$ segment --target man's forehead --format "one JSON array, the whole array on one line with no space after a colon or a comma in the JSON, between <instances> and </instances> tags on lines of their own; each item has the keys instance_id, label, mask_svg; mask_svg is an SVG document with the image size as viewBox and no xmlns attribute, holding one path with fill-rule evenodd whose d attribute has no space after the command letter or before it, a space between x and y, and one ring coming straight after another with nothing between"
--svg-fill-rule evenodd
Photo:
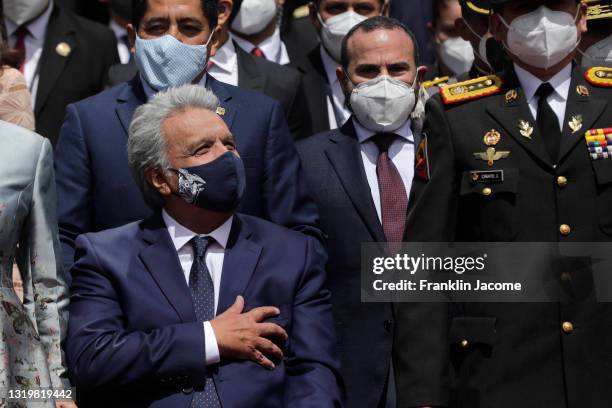
<instances>
[{"instance_id":1,"label":"man's forehead","mask_svg":"<svg viewBox=\"0 0 612 408\"><path fill-rule=\"evenodd\" d=\"M412 41L408 33L401 29L397 28L395 29L379 29L369 32L359 31L354 34L350 40L348 45L350 50L355 58L362 58L377 57L387 55L402 55L408 58L412 56L414 52Z\"/></svg>"},{"instance_id":2,"label":"man's forehead","mask_svg":"<svg viewBox=\"0 0 612 408\"><path fill-rule=\"evenodd\" d=\"M320 6L325 6L337 4L340 5L348 5L367 4L379 5L380 4L380 0L320 0Z\"/></svg>"},{"instance_id":3,"label":"man's forehead","mask_svg":"<svg viewBox=\"0 0 612 408\"><path fill-rule=\"evenodd\" d=\"M145 15L150 18L153 17L167 17L171 15L178 15L183 17L200 18L205 18L202 7L201 0L148 0L148 6Z\"/></svg>"}]
</instances>

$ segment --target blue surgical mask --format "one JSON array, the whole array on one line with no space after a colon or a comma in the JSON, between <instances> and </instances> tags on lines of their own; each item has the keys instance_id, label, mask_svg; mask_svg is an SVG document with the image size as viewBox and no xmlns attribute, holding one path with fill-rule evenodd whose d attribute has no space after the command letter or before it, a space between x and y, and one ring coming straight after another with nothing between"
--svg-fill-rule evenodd
<instances>
[{"instance_id":1,"label":"blue surgical mask","mask_svg":"<svg viewBox=\"0 0 612 408\"><path fill-rule=\"evenodd\" d=\"M212 37L213 31L205 45L194 45L184 44L171 35L167 35L153 39L143 39L137 36L135 46L135 60L141 74L149 85L159 92L169 88L192 83L196 77L205 71L208 61L208 45Z\"/></svg>"},{"instance_id":2,"label":"blue surgical mask","mask_svg":"<svg viewBox=\"0 0 612 408\"><path fill-rule=\"evenodd\" d=\"M176 194L188 203L207 210L217 212L231 212L237 208L242 198L246 185L245 171L242 160L232 152L228 151L213 161L199 166L179 169L169 169L178 173L179 183L179 190Z\"/></svg>"}]
</instances>

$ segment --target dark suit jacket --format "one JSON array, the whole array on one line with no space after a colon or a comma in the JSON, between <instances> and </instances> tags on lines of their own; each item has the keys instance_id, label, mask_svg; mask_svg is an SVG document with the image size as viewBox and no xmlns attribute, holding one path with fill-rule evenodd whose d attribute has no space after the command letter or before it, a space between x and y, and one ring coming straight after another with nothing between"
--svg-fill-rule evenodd
<instances>
[{"instance_id":1,"label":"dark suit jacket","mask_svg":"<svg viewBox=\"0 0 612 408\"><path fill-rule=\"evenodd\" d=\"M305 57L298 54L292 55L289 46L287 45L291 61L291 66L295 67L302 75L302 80L304 84L306 102L310 117L311 126L313 133L318 133L326 131L330 128L327 106L328 82L323 63L320 54L320 45L318 45L308 53Z\"/></svg>"},{"instance_id":2,"label":"dark suit jacket","mask_svg":"<svg viewBox=\"0 0 612 408\"><path fill-rule=\"evenodd\" d=\"M202 387L208 371L212 373L222 405L229 408L341 407L340 375L335 350L335 337L328 292L325 287L324 261L311 238L257 218L241 215L235 216L224 258L217 314L222 314L240 294L246 299L245 311L262 306L276 306L282 311L280 316L269 321L286 328L289 338L282 346L285 358L271 371L252 362L225 359L207 369L203 323L195 317L191 295L172 242L160 214L148 219L99 233L82 235L77 242L77 261L74 265L68 336L65 349L73 383L78 389L79 407L129 407L190 408L194 388Z\"/></svg>"},{"instance_id":3,"label":"dark suit jacket","mask_svg":"<svg viewBox=\"0 0 612 408\"><path fill-rule=\"evenodd\" d=\"M386 398L386 383L389 371L393 336L393 317L391 305L387 303L361 303L361 271L360 260L361 242L385 242L385 236L374 205L362 162L360 149L351 119L343 127L316 135L299 142L297 147L302 161L308 185L318 206L321 219L321 226L328 236L328 248L329 260L327 266L328 284L332 294L332 304L336 325L343 377L345 381L348 407L376 408Z\"/></svg>"},{"instance_id":4,"label":"dark suit jacket","mask_svg":"<svg viewBox=\"0 0 612 408\"><path fill-rule=\"evenodd\" d=\"M292 134L297 138L301 138L312 135L308 110L305 98L305 92L300 73L291 67L278 65L263 58L257 58L246 52L235 43L237 56L238 74L238 87L260 92L280 102L283 109ZM109 85L113 86L131 80L139 71L134 61L127 64L118 64L112 67L109 72Z\"/></svg>"},{"instance_id":5,"label":"dark suit jacket","mask_svg":"<svg viewBox=\"0 0 612 408\"><path fill-rule=\"evenodd\" d=\"M39 79L35 109L36 131L51 140L52 144L56 144L67 105L95 94L104 89L109 67L119 61L115 37L111 30L99 24L80 17L55 5L49 20L40 62ZM56 52L57 45L65 42L70 48L70 53L65 57Z\"/></svg>"},{"instance_id":6,"label":"dark suit jacket","mask_svg":"<svg viewBox=\"0 0 612 408\"><path fill-rule=\"evenodd\" d=\"M58 216L66 268L72 264L74 241L79 234L118 226L150 216L151 211L144 202L130 172L127 160L127 131L135 109L146 101L140 81L138 77L128 82L68 107L66 120L55 154L56 177L58 190ZM225 112L224 118L235 138L246 169L246 191L239 208L242 212L266 218L278 224L321 238L321 233L317 226L318 218L316 206L307 193L298 156L278 102L258 93L223 84L208 76L207 85L218 97Z\"/></svg>"},{"instance_id":7,"label":"dark suit jacket","mask_svg":"<svg viewBox=\"0 0 612 408\"><path fill-rule=\"evenodd\" d=\"M585 132L591 129L608 128L612 126L612 89L593 86L586 82L582 70L574 68L567 104L558 165L553 165L526 101L523 90L512 72L506 75L501 93L462 104L443 105L438 96L429 101L425 128L428 144L430 181L414 178L410 200L406 240L438 242L460 241L471 242L606 242L612 240L612 159L591 160L585 141ZM612 337L612 304L597 303L585 282L588 274L563 276L555 271L551 282L565 282L586 292L563 303L476 303L454 304L452 308L442 304L398 304L396 314L396 367L400 406L434 405L471 408L556 407L572 408L607 405L612 399L612 356L610 345ZM492 129L497 130L501 136L497 149L511 153L491 166L473 155L484 150L483 135ZM504 170L504 181L490 186L491 195L482 194L484 185L470 182L470 171ZM520 120L528 120L535 129L530 138L522 136L518 124ZM580 114L582 127L574 133L567 123ZM572 232L566 236L560 234L560 224L569 224ZM573 322L574 332L564 333L562 322ZM506 92L516 90L516 98L506 98ZM567 177L567 184L558 183L558 176Z\"/></svg>"}]
</instances>

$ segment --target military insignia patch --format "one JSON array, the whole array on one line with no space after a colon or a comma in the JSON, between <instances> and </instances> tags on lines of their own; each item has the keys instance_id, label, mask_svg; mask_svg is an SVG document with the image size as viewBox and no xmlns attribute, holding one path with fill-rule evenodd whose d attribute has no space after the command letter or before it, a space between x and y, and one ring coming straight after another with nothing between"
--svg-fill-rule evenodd
<instances>
[{"instance_id":1,"label":"military insignia patch","mask_svg":"<svg viewBox=\"0 0 612 408\"><path fill-rule=\"evenodd\" d=\"M440 92L443 102L447 105L478 99L487 96L499 93L501 91L502 79L494 75L489 75L478 78L450 85L445 85L440 88Z\"/></svg>"},{"instance_id":2,"label":"military insignia patch","mask_svg":"<svg viewBox=\"0 0 612 408\"><path fill-rule=\"evenodd\" d=\"M521 135L526 138L531 140L534 130L533 126L527 121L522 119L520 121L519 119L518 127Z\"/></svg>"},{"instance_id":3,"label":"military insignia patch","mask_svg":"<svg viewBox=\"0 0 612 408\"><path fill-rule=\"evenodd\" d=\"M593 67L585 72L585 77L587 81L593 85L604 87L612 87L612 68L606 67Z\"/></svg>"},{"instance_id":4,"label":"military insignia patch","mask_svg":"<svg viewBox=\"0 0 612 408\"><path fill-rule=\"evenodd\" d=\"M579 95L584 97L588 97L590 94L589 90L583 85L578 85L576 89L576 91Z\"/></svg>"},{"instance_id":5,"label":"military insignia patch","mask_svg":"<svg viewBox=\"0 0 612 408\"><path fill-rule=\"evenodd\" d=\"M572 133L576 133L582 128L583 124L583 116L581 115L574 115L568 123L568 125L572 131Z\"/></svg>"},{"instance_id":6,"label":"military insignia patch","mask_svg":"<svg viewBox=\"0 0 612 408\"><path fill-rule=\"evenodd\" d=\"M588 130L585 134L585 138L591 160L608 159L612 157L612 128L604 128L602 129L596 129Z\"/></svg>"},{"instance_id":7,"label":"military insignia patch","mask_svg":"<svg viewBox=\"0 0 612 408\"><path fill-rule=\"evenodd\" d=\"M423 134L423 137L418 147L415 157L415 173L418 178L425 181L429 181L430 178L428 161L427 136Z\"/></svg>"},{"instance_id":8,"label":"military insignia patch","mask_svg":"<svg viewBox=\"0 0 612 408\"><path fill-rule=\"evenodd\" d=\"M503 183L504 179L504 174L503 170L479 171L474 170L470 172L470 176L472 183L488 184L492 184Z\"/></svg>"},{"instance_id":9,"label":"military insignia patch","mask_svg":"<svg viewBox=\"0 0 612 408\"><path fill-rule=\"evenodd\" d=\"M496 161L509 157L511 152L509 151L497 151L494 147L490 147L484 152L478 152L472 153L476 159L487 161L488 167L492 167Z\"/></svg>"},{"instance_id":10,"label":"military insignia patch","mask_svg":"<svg viewBox=\"0 0 612 408\"><path fill-rule=\"evenodd\" d=\"M217 107L216 110L216 114L220 116L224 116L226 113L226 109L222 107Z\"/></svg>"},{"instance_id":11,"label":"military insignia patch","mask_svg":"<svg viewBox=\"0 0 612 408\"><path fill-rule=\"evenodd\" d=\"M516 101L518 97L518 95L517 91L513 89L513 90L508 91L505 95L505 102L507 103L511 103Z\"/></svg>"},{"instance_id":12,"label":"military insignia patch","mask_svg":"<svg viewBox=\"0 0 612 408\"><path fill-rule=\"evenodd\" d=\"M500 132L499 132L494 129L493 129L486 133L484 137L484 141L485 145L490 146L495 146L499 143L501 139L501 135Z\"/></svg>"}]
</instances>

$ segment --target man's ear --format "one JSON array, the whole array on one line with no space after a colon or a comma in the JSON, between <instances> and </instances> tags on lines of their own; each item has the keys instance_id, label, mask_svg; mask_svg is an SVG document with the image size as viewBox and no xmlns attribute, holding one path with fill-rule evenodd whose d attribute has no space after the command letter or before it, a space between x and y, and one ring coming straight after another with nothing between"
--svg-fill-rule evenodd
<instances>
[{"instance_id":1,"label":"man's ear","mask_svg":"<svg viewBox=\"0 0 612 408\"><path fill-rule=\"evenodd\" d=\"M308 4L309 10L309 17L318 34L319 33L320 33L322 28L319 19L317 15L318 12L315 4L313 0Z\"/></svg>"},{"instance_id":2,"label":"man's ear","mask_svg":"<svg viewBox=\"0 0 612 408\"><path fill-rule=\"evenodd\" d=\"M233 0L218 0L218 26L228 25L231 14L233 7Z\"/></svg>"},{"instance_id":3,"label":"man's ear","mask_svg":"<svg viewBox=\"0 0 612 408\"><path fill-rule=\"evenodd\" d=\"M489 19L489 27L491 35L498 41L505 43L507 34L507 29L503 23L502 24L501 17L496 13L492 13Z\"/></svg>"},{"instance_id":4,"label":"man's ear","mask_svg":"<svg viewBox=\"0 0 612 408\"><path fill-rule=\"evenodd\" d=\"M336 68L336 76L345 94L349 94L352 90L351 84L347 74L342 67L341 68L340 66Z\"/></svg>"},{"instance_id":5,"label":"man's ear","mask_svg":"<svg viewBox=\"0 0 612 408\"><path fill-rule=\"evenodd\" d=\"M212 36L210 40L209 51L209 57L213 57L217 54L216 53L222 44L221 45L222 33L223 29L221 25L219 23L213 30Z\"/></svg>"},{"instance_id":6,"label":"man's ear","mask_svg":"<svg viewBox=\"0 0 612 408\"><path fill-rule=\"evenodd\" d=\"M131 23L126 26L126 28L130 50L131 53L134 53L135 51L136 31L133 25Z\"/></svg>"},{"instance_id":7,"label":"man's ear","mask_svg":"<svg viewBox=\"0 0 612 408\"><path fill-rule=\"evenodd\" d=\"M428 69L429 68L425 65L420 65L422 66L417 67L418 72L417 73L417 81L419 84L423 82L427 73Z\"/></svg>"},{"instance_id":8,"label":"man's ear","mask_svg":"<svg viewBox=\"0 0 612 408\"><path fill-rule=\"evenodd\" d=\"M150 168L145 171L145 177L149 184L155 188L160 194L164 196L168 196L172 194L172 189L168 182L167 178L162 170L158 168Z\"/></svg>"},{"instance_id":9,"label":"man's ear","mask_svg":"<svg viewBox=\"0 0 612 408\"><path fill-rule=\"evenodd\" d=\"M457 18L454 23L454 26L456 30L459 35L463 40L471 42L472 41L472 37L473 35L467 26L465 20L462 18Z\"/></svg>"},{"instance_id":10,"label":"man's ear","mask_svg":"<svg viewBox=\"0 0 612 408\"><path fill-rule=\"evenodd\" d=\"M579 11L580 15L578 21L578 30L581 35L587 32L588 28L587 27L587 21L586 17L587 13L587 8L586 4L582 3L579 3Z\"/></svg>"},{"instance_id":11,"label":"man's ear","mask_svg":"<svg viewBox=\"0 0 612 408\"><path fill-rule=\"evenodd\" d=\"M389 17L390 9L390 4L389 0L385 0L384 4L383 5L381 15L387 17Z\"/></svg>"}]
</instances>

